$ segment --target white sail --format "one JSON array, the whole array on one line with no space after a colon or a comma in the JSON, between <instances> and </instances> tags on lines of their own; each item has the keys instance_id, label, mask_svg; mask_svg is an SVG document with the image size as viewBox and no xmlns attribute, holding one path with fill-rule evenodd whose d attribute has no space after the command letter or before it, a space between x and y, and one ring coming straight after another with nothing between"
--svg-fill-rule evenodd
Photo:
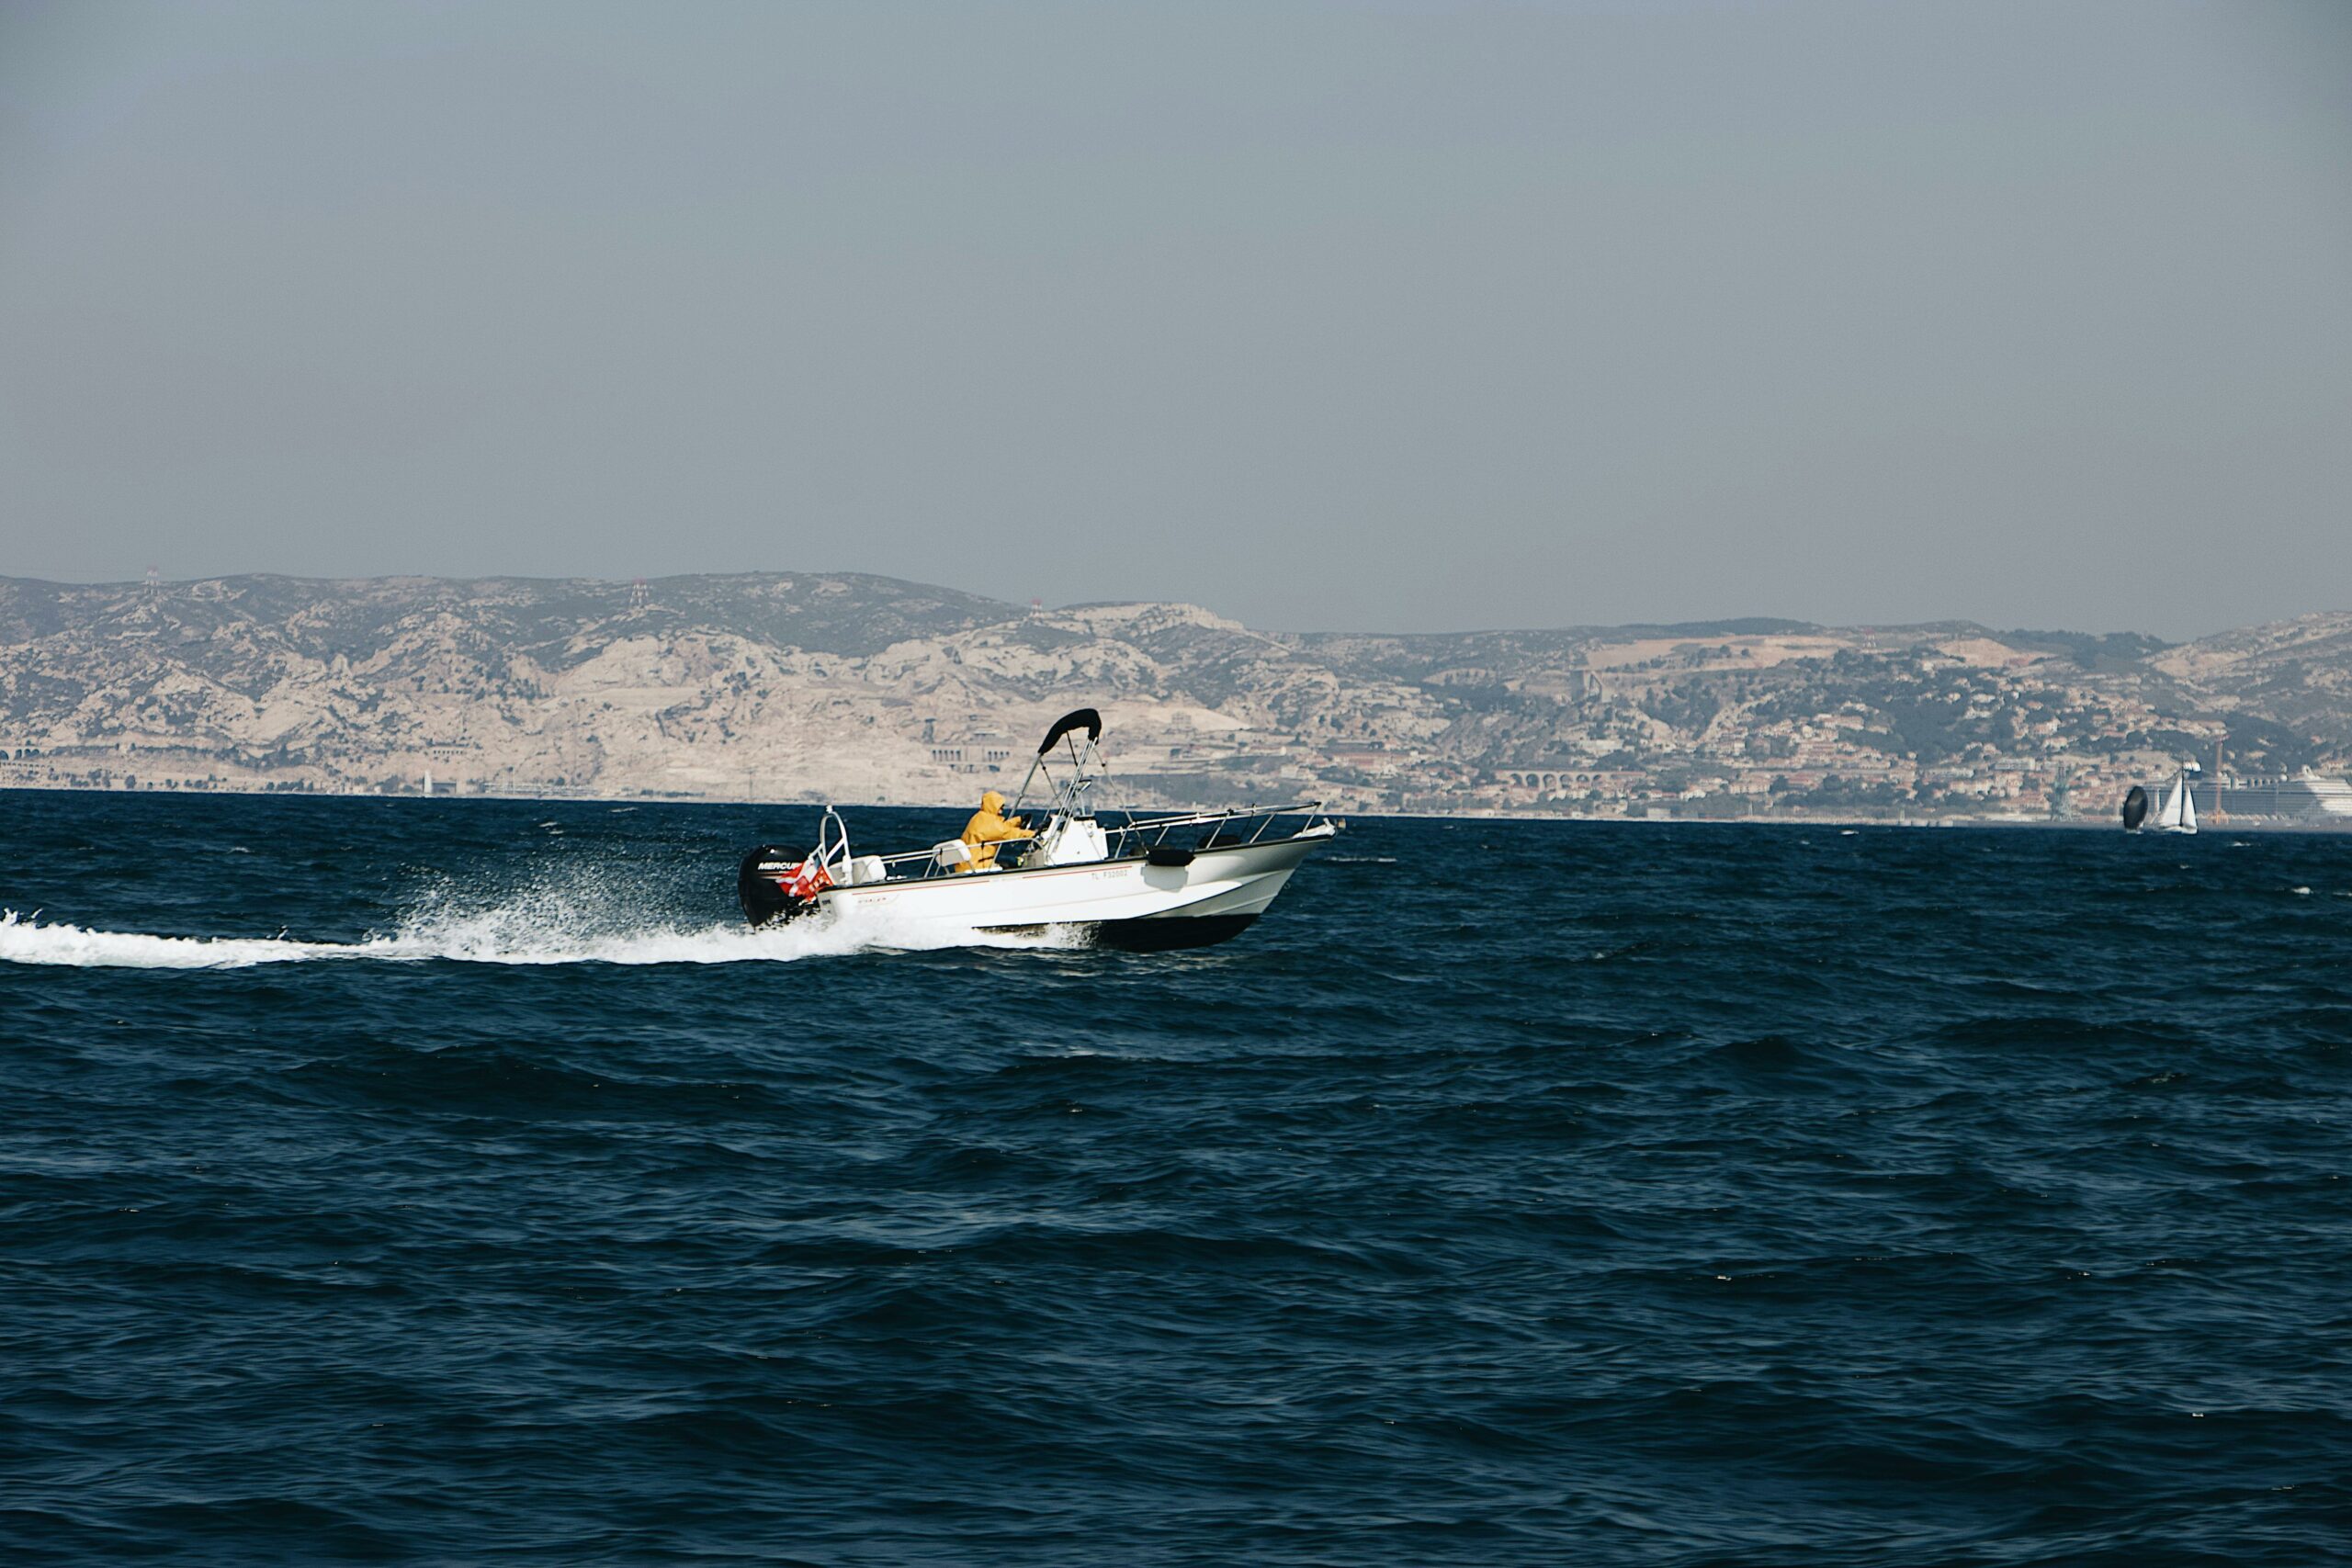
<instances>
[{"instance_id":1,"label":"white sail","mask_svg":"<svg viewBox=\"0 0 2352 1568\"><path fill-rule=\"evenodd\" d=\"M2198 829L2192 793L2188 781L2188 769L2183 768L2171 782L2161 806L2146 825L2150 830L2169 833L2195 834Z\"/></svg>"}]
</instances>

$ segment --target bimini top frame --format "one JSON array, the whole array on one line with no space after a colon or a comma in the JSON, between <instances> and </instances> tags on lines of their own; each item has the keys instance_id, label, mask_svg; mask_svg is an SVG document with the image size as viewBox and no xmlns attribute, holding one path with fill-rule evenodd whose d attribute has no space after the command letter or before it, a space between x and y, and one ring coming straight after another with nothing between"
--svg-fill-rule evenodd
<instances>
[{"instance_id":1,"label":"bimini top frame","mask_svg":"<svg viewBox=\"0 0 2352 1568\"><path fill-rule=\"evenodd\" d=\"M1092 788L1109 776L1099 745L1102 723L1096 708L1077 709L1056 722L1043 739L1010 809L1017 816L1034 786L1042 781L1051 796L1051 812L1061 817L1086 816L1084 798ZM1049 761L1059 762L1055 755L1057 744L1067 751L1067 771L1058 776Z\"/></svg>"},{"instance_id":2,"label":"bimini top frame","mask_svg":"<svg viewBox=\"0 0 2352 1568\"><path fill-rule=\"evenodd\" d=\"M1110 776L1099 745L1102 723L1097 710L1090 707L1073 711L1056 722L1044 739L1010 810L1016 814L1040 782L1050 794L1050 811L1058 818L1089 817L1087 795ZM1161 843L1171 829L1207 825L1213 829L1204 848L1259 842L1279 817L1305 815L1311 820L1321 815L1322 801L1310 801L1144 817L1130 809L1115 813L1125 820L1107 829L1113 860L1140 853ZM1239 832L1241 823L1261 818L1245 839Z\"/></svg>"}]
</instances>

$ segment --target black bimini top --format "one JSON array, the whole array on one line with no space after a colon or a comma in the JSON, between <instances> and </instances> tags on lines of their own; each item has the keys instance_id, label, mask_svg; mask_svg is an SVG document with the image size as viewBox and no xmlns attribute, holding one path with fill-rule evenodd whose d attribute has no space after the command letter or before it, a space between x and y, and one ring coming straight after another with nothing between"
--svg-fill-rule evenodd
<instances>
[{"instance_id":1,"label":"black bimini top","mask_svg":"<svg viewBox=\"0 0 2352 1568\"><path fill-rule=\"evenodd\" d=\"M1090 742L1099 742L1102 727L1101 716L1096 709L1088 706L1068 714L1054 724L1039 746L1037 754L1042 757L1050 751L1057 742L1070 731L1083 728Z\"/></svg>"}]
</instances>

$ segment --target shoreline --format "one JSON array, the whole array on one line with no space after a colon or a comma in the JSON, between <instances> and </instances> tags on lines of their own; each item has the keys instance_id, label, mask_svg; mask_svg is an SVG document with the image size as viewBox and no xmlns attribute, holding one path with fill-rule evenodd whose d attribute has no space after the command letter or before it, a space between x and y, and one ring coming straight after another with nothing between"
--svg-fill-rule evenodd
<instances>
[{"instance_id":1,"label":"shoreline","mask_svg":"<svg viewBox=\"0 0 2352 1568\"><path fill-rule=\"evenodd\" d=\"M2031 818L2021 816L1946 814L1929 817L1776 813L1718 816L1529 812L1487 808L1429 812L1333 807L1327 814L1340 819L1573 823L1650 827L1860 828L1935 829L2120 830L2112 817ZM489 802L820 810L829 804L841 810L956 811L969 808L968 799L930 803L856 802L651 795L545 794L480 792L444 795L221 786L200 788L125 788L0 782L0 793L153 797L190 796L454 803ZM2352 833L2352 819L2258 818L2204 823L2203 833Z\"/></svg>"}]
</instances>

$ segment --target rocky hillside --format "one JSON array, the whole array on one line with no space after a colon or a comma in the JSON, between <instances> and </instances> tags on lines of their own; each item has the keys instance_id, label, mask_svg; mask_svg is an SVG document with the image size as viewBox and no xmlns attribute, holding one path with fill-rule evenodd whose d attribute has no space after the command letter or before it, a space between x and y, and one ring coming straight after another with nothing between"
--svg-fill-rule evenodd
<instances>
[{"instance_id":1,"label":"rocky hillside","mask_svg":"<svg viewBox=\"0 0 2352 1568\"><path fill-rule=\"evenodd\" d=\"M2177 682L2185 698L2208 708L2256 717L2277 726L2282 734L2308 735L2317 747L2339 753L2352 749L2352 613L2328 613L2242 629L2165 650L2150 661L2154 669Z\"/></svg>"},{"instance_id":2,"label":"rocky hillside","mask_svg":"<svg viewBox=\"0 0 2352 1568\"><path fill-rule=\"evenodd\" d=\"M2352 746L2352 615L2314 615L2170 648L2148 638L1939 626L1843 630L1781 621L1401 637L1260 633L1191 605L1118 604L1034 612L955 591L861 575L689 576L635 585L587 581L238 578L162 585L68 585L0 578L0 782L20 784L397 791L446 791L933 803L1019 773L1046 723L1074 705L1105 708L1114 761L1142 800L1323 798L1351 807L1728 813L1816 808L1852 813L2057 813L2098 804L2182 754L2226 746L2233 766L2258 773L2339 763Z\"/></svg>"}]
</instances>

